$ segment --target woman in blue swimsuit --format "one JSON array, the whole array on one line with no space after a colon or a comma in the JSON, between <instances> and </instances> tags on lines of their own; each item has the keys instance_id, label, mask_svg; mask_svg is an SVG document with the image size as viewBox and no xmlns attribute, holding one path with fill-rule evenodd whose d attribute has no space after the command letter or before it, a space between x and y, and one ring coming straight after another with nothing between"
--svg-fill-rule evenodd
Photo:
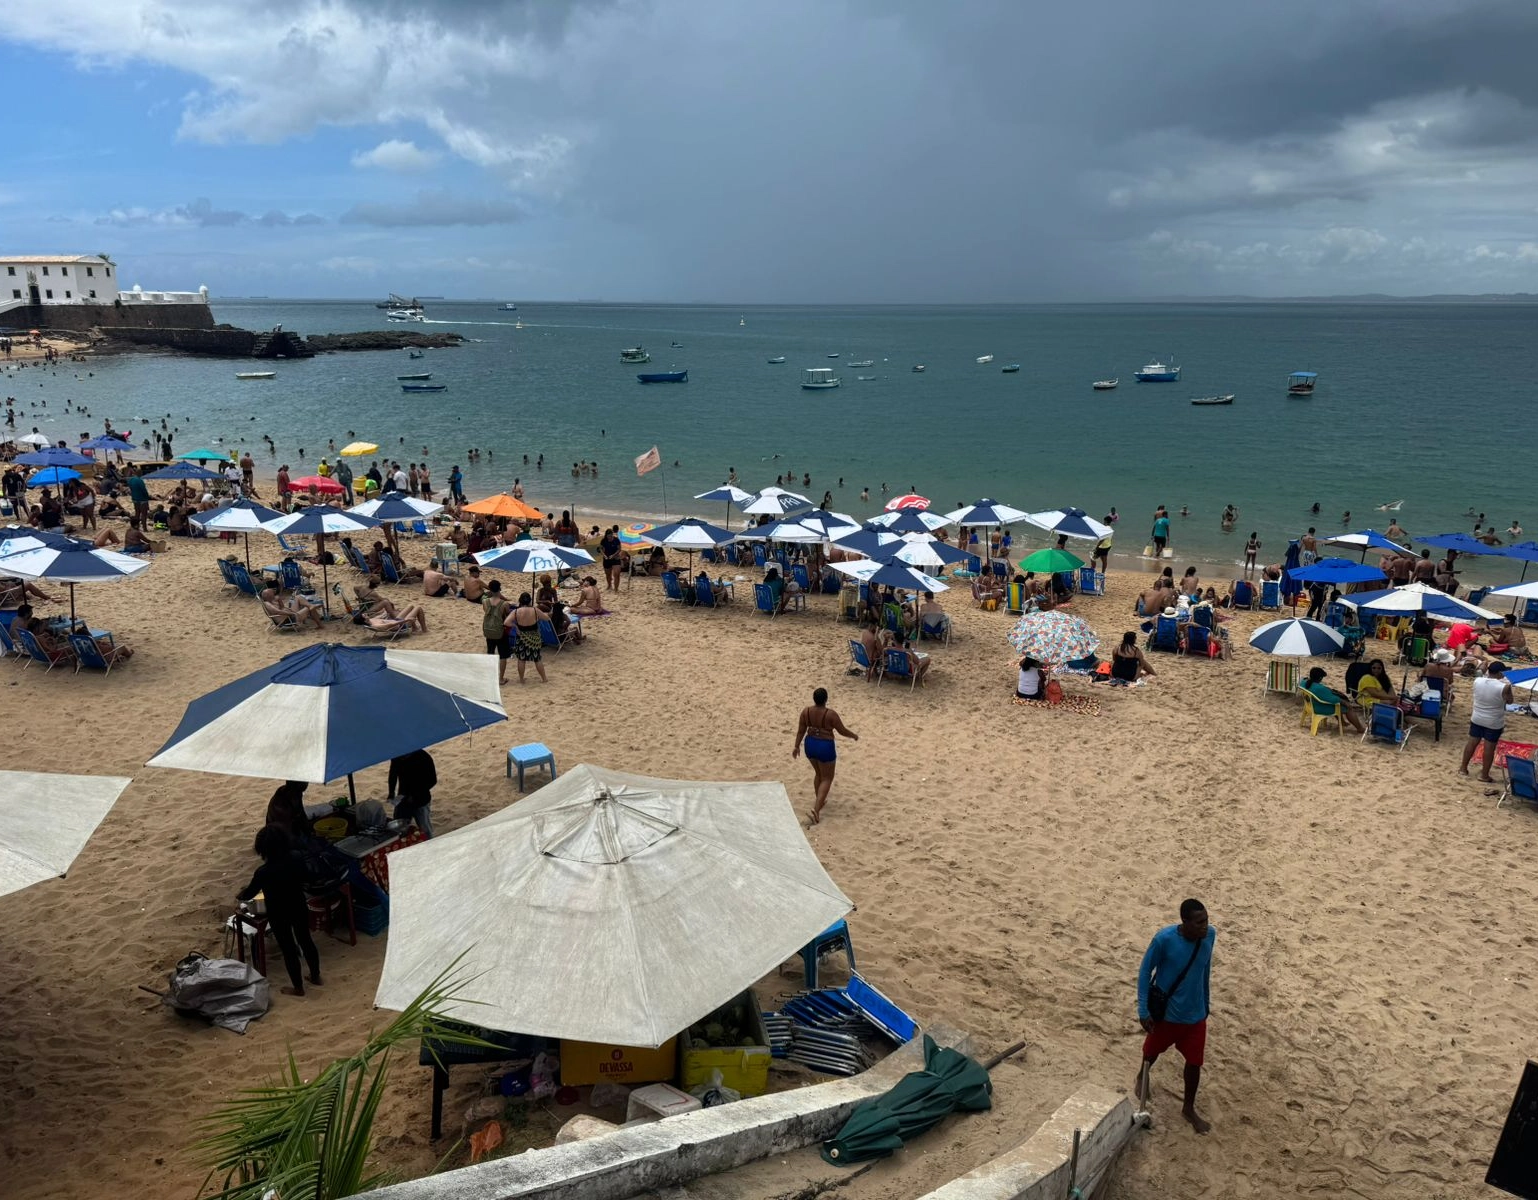
<instances>
[{"instance_id":1,"label":"woman in blue swimsuit","mask_svg":"<svg viewBox=\"0 0 1538 1200\"><path fill-rule=\"evenodd\" d=\"M825 805L834 778L836 758L835 733L858 741L858 735L847 729L836 712L826 707L828 695L826 689L819 687L813 693L813 704L801 711L792 758L799 757L803 748L814 770L815 804L808 816L810 825L819 823L821 811Z\"/></svg>"}]
</instances>

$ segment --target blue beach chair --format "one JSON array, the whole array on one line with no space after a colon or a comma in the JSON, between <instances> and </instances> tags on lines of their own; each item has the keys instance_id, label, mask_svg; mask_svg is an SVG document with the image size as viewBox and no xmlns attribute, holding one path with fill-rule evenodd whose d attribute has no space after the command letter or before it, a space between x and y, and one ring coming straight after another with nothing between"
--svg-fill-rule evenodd
<instances>
[{"instance_id":1,"label":"blue beach chair","mask_svg":"<svg viewBox=\"0 0 1538 1200\"><path fill-rule=\"evenodd\" d=\"M67 638L76 658L76 673L85 668L99 670L106 674L110 673L111 666L126 656L126 648L115 646L104 652L94 638L86 634L72 634Z\"/></svg>"},{"instance_id":2,"label":"blue beach chair","mask_svg":"<svg viewBox=\"0 0 1538 1200\"><path fill-rule=\"evenodd\" d=\"M1497 803L1498 809L1508 796L1538 806L1538 770L1533 761L1520 758L1508 757L1505 766L1507 785Z\"/></svg>"},{"instance_id":3,"label":"blue beach chair","mask_svg":"<svg viewBox=\"0 0 1538 1200\"><path fill-rule=\"evenodd\" d=\"M1398 707L1391 705L1374 703L1372 708L1369 722L1362 738L1364 742L1368 740L1381 741L1391 744L1402 750L1411 732L1404 724L1403 715Z\"/></svg>"},{"instance_id":4,"label":"blue beach chair","mask_svg":"<svg viewBox=\"0 0 1538 1200\"><path fill-rule=\"evenodd\" d=\"M1269 580L1262 582L1259 604L1260 610L1274 610L1278 611L1282 608L1281 585L1279 581Z\"/></svg>"},{"instance_id":5,"label":"blue beach chair","mask_svg":"<svg viewBox=\"0 0 1538 1200\"><path fill-rule=\"evenodd\" d=\"M886 650L881 674L877 681L878 685L884 678L909 679L911 691L916 684L916 674L911 668L906 651L895 648Z\"/></svg>"},{"instance_id":6,"label":"blue beach chair","mask_svg":"<svg viewBox=\"0 0 1538 1200\"><path fill-rule=\"evenodd\" d=\"M716 608L716 599L713 586L708 578L698 578L695 582L695 607Z\"/></svg>"},{"instance_id":7,"label":"blue beach chair","mask_svg":"<svg viewBox=\"0 0 1538 1200\"><path fill-rule=\"evenodd\" d=\"M1252 582L1242 579L1234 581L1232 596L1233 596L1232 605L1234 609L1254 610L1257 600L1256 591Z\"/></svg>"},{"instance_id":8,"label":"blue beach chair","mask_svg":"<svg viewBox=\"0 0 1538 1200\"><path fill-rule=\"evenodd\" d=\"M761 542L757 542L753 544L752 552L754 564L757 568L762 569L767 566L768 556L765 544Z\"/></svg>"},{"instance_id":9,"label":"blue beach chair","mask_svg":"<svg viewBox=\"0 0 1538 1200\"><path fill-rule=\"evenodd\" d=\"M805 593L810 593L811 589L810 580L806 566L801 563L796 563L791 566L790 571L791 578L800 586Z\"/></svg>"},{"instance_id":10,"label":"blue beach chair","mask_svg":"<svg viewBox=\"0 0 1538 1200\"><path fill-rule=\"evenodd\" d=\"M1153 631L1150 633L1146 649L1181 653L1181 643L1178 622L1175 617L1166 617L1161 615L1157 619Z\"/></svg>"},{"instance_id":11,"label":"blue beach chair","mask_svg":"<svg viewBox=\"0 0 1538 1200\"><path fill-rule=\"evenodd\" d=\"M756 611L767 614L773 617L778 612L773 590L767 584L759 583L754 585L754 598Z\"/></svg>"},{"instance_id":12,"label":"blue beach chair","mask_svg":"<svg viewBox=\"0 0 1538 1200\"><path fill-rule=\"evenodd\" d=\"M682 602L684 598L677 573L673 571L667 571L661 576L664 593L666 600Z\"/></svg>"},{"instance_id":13,"label":"blue beach chair","mask_svg":"<svg viewBox=\"0 0 1538 1200\"><path fill-rule=\"evenodd\" d=\"M1099 596L1105 593L1105 578L1104 573L1096 570L1091 566L1082 566L1078 572L1078 589L1081 594Z\"/></svg>"},{"instance_id":14,"label":"blue beach chair","mask_svg":"<svg viewBox=\"0 0 1538 1200\"><path fill-rule=\"evenodd\" d=\"M882 668L879 664L873 667L862 642L857 639L849 639L848 644L852 664L866 673L868 682L879 678Z\"/></svg>"}]
</instances>

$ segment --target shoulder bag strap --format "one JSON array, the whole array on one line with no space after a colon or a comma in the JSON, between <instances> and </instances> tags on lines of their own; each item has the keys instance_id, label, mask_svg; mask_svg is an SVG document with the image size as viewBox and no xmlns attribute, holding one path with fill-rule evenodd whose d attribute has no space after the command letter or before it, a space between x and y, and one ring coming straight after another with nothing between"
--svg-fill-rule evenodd
<instances>
[{"instance_id":1,"label":"shoulder bag strap","mask_svg":"<svg viewBox=\"0 0 1538 1200\"><path fill-rule=\"evenodd\" d=\"M1192 953L1185 966L1173 983L1166 991L1167 996L1173 997L1193 965L1205 941L1205 936L1197 942Z\"/></svg>"}]
</instances>

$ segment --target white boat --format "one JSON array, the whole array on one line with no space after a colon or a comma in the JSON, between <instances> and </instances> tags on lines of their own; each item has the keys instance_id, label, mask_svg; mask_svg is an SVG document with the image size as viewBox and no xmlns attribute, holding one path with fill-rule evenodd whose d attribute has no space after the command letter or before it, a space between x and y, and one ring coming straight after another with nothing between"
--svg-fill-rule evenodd
<instances>
[{"instance_id":1,"label":"white boat","mask_svg":"<svg viewBox=\"0 0 1538 1200\"><path fill-rule=\"evenodd\" d=\"M828 359L838 359L840 356L840 354L836 352L825 355Z\"/></svg>"},{"instance_id":2,"label":"white boat","mask_svg":"<svg viewBox=\"0 0 1538 1200\"><path fill-rule=\"evenodd\" d=\"M1109 379L1093 381L1092 388L1095 390L1111 390L1117 388L1119 381L1119 377L1114 377Z\"/></svg>"},{"instance_id":3,"label":"white boat","mask_svg":"<svg viewBox=\"0 0 1538 1200\"><path fill-rule=\"evenodd\" d=\"M1167 364L1156 360L1146 365L1135 373L1136 382L1174 382L1179 380L1181 368L1177 365Z\"/></svg>"},{"instance_id":4,"label":"white boat","mask_svg":"<svg viewBox=\"0 0 1538 1200\"><path fill-rule=\"evenodd\" d=\"M252 380L271 379L276 377L277 372L273 371L261 371L259 372L236 372L236 378L243 380Z\"/></svg>"},{"instance_id":5,"label":"white boat","mask_svg":"<svg viewBox=\"0 0 1538 1200\"><path fill-rule=\"evenodd\" d=\"M976 363L980 365L985 365L994 361L995 356L992 354L987 354L976 358Z\"/></svg>"},{"instance_id":6,"label":"white boat","mask_svg":"<svg viewBox=\"0 0 1538 1200\"><path fill-rule=\"evenodd\" d=\"M800 387L809 390L822 390L840 387L841 380L835 376L831 368L809 368L804 370L803 380Z\"/></svg>"},{"instance_id":7,"label":"white boat","mask_svg":"<svg viewBox=\"0 0 1538 1200\"><path fill-rule=\"evenodd\" d=\"M872 375L857 375L857 381L874 381L879 377Z\"/></svg>"},{"instance_id":8,"label":"white boat","mask_svg":"<svg viewBox=\"0 0 1538 1200\"><path fill-rule=\"evenodd\" d=\"M916 364L911 369L913 373L922 373L928 368L923 364Z\"/></svg>"},{"instance_id":9,"label":"white boat","mask_svg":"<svg viewBox=\"0 0 1538 1200\"><path fill-rule=\"evenodd\" d=\"M516 321L514 326L515 330L522 330L524 326L520 319Z\"/></svg>"},{"instance_id":10,"label":"white boat","mask_svg":"<svg viewBox=\"0 0 1538 1200\"><path fill-rule=\"evenodd\" d=\"M745 326L746 322L745 321L745 317L740 316L739 321L739 327Z\"/></svg>"},{"instance_id":11,"label":"white boat","mask_svg":"<svg viewBox=\"0 0 1538 1200\"><path fill-rule=\"evenodd\" d=\"M646 363L651 361L650 355L642 346L622 349L619 360L624 363Z\"/></svg>"},{"instance_id":12,"label":"white boat","mask_svg":"<svg viewBox=\"0 0 1538 1200\"><path fill-rule=\"evenodd\" d=\"M425 320L425 315L423 310L419 308L413 309L395 309L387 310L386 314L387 320L398 322L406 322L410 321L421 322Z\"/></svg>"},{"instance_id":13,"label":"white boat","mask_svg":"<svg viewBox=\"0 0 1538 1200\"><path fill-rule=\"evenodd\" d=\"M517 305L513 302L506 302L501 305L500 311L517 311Z\"/></svg>"},{"instance_id":14,"label":"white boat","mask_svg":"<svg viewBox=\"0 0 1538 1200\"><path fill-rule=\"evenodd\" d=\"M785 356L777 356L766 359L768 364L782 364L787 361Z\"/></svg>"},{"instance_id":15,"label":"white boat","mask_svg":"<svg viewBox=\"0 0 1538 1200\"><path fill-rule=\"evenodd\" d=\"M1235 399L1235 394L1224 394L1191 399L1190 403L1194 405L1203 406L1232 405Z\"/></svg>"},{"instance_id":16,"label":"white boat","mask_svg":"<svg viewBox=\"0 0 1538 1200\"><path fill-rule=\"evenodd\" d=\"M874 360L862 360L850 362L846 364L853 368L868 368L874 366Z\"/></svg>"}]
</instances>

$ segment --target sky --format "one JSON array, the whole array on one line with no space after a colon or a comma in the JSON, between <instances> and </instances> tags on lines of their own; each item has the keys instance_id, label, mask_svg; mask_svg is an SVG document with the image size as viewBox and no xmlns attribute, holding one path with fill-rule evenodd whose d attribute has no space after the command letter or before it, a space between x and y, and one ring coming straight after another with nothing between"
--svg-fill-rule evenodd
<instances>
[{"instance_id":1,"label":"sky","mask_svg":"<svg viewBox=\"0 0 1538 1200\"><path fill-rule=\"evenodd\" d=\"M1279 3L983 0L269 0L58 0L9 6L0 29L0 73L9 95L31 98L7 128L0 160L0 253L111 253L127 286L293 297L382 297L388 291L497 299L755 303L969 303L1133 299L1175 296L1538 292L1538 9L1533 0L1283 0Z\"/></svg>"}]
</instances>

